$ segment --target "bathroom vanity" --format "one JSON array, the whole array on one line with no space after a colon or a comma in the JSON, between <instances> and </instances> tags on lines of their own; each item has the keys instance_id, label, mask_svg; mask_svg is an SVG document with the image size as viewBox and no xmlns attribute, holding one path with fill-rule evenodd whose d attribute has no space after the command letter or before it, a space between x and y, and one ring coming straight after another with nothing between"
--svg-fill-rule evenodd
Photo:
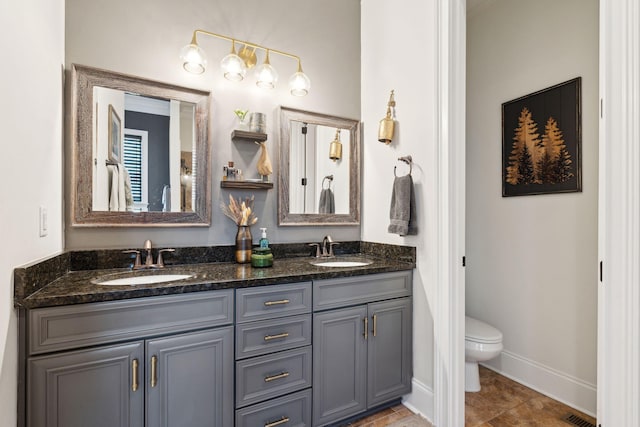
<instances>
[{"instance_id":1,"label":"bathroom vanity","mask_svg":"<svg viewBox=\"0 0 640 427\"><path fill-rule=\"evenodd\" d=\"M393 403L411 390L412 341L412 262L395 261L390 256L359 267L324 267L311 264L308 258L277 259L273 268L257 269L228 262L171 266L166 271L190 273L190 278L174 282L132 286L96 286L96 276L119 274L115 269L70 271L46 284L36 292L16 299L21 315L21 374L24 426L208 426L231 427L320 426L331 425ZM18 287L30 274L25 270L16 275Z\"/></svg>"}]
</instances>

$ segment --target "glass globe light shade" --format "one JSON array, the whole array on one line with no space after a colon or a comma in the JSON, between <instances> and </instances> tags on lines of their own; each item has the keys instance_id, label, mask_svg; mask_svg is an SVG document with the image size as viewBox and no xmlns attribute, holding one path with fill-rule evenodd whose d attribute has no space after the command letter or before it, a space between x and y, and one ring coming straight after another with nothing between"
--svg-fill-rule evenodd
<instances>
[{"instance_id":1,"label":"glass globe light shade","mask_svg":"<svg viewBox=\"0 0 640 427\"><path fill-rule=\"evenodd\" d=\"M308 94L311 85L310 80L300 69L290 77L289 81L290 93L295 96L304 96Z\"/></svg>"},{"instance_id":2,"label":"glass globe light shade","mask_svg":"<svg viewBox=\"0 0 640 427\"><path fill-rule=\"evenodd\" d=\"M267 50L267 54L264 63L257 67L256 72L257 79L256 83L258 87L271 89L275 88L276 83L278 79L278 75L275 69L270 65L269 60L269 53Z\"/></svg>"},{"instance_id":3,"label":"glass globe light shade","mask_svg":"<svg viewBox=\"0 0 640 427\"><path fill-rule=\"evenodd\" d=\"M183 68L187 71L194 74L201 74L205 71L207 63L206 55L204 51L195 43L191 43L183 47L180 52L180 57L183 62Z\"/></svg>"},{"instance_id":4,"label":"glass globe light shade","mask_svg":"<svg viewBox=\"0 0 640 427\"><path fill-rule=\"evenodd\" d=\"M221 67L223 71L224 77L229 80L238 82L244 79L246 72L246 66L244 62L235 52L234 50L224 57L221 62Z\"/></svg>"}]
</instances>

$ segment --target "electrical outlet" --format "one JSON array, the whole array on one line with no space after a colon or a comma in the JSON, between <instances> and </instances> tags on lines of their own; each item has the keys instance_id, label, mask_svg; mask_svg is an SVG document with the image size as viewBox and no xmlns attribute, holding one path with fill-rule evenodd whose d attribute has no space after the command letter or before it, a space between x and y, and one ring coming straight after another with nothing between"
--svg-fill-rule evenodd
<instances>
[{"instance_id":1,"label":"electrical outlet","mask_svg":"<svg viewBox=\"0 0 640 427\"><path fill-rule=\"evenodd\" d=\"M48 235L48 215L47 210L46 208L41 206L39 209L39 235L40 237L44 237Z\"/></svg>"}]
</instances>

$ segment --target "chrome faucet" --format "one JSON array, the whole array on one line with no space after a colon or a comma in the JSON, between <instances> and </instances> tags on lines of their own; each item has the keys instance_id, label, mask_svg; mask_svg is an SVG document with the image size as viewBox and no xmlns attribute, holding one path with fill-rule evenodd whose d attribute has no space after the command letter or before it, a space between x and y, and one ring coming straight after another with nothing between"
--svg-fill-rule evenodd
<instances>
[{"instance_id":1,"label":"chrome faucet","mask_svg":"<svg viewBox=\"0 0 640 427\"><path fill-rule=\"evenodd\" d=\"M323 238L322 245L322 257L332 257L333 255L333 244L332 246L333 241L331 237L331 236L328 235ZM329 249L328 250L327 245L329 245Z\"/></svg>"},{"instance_id":2,"label":"chrome faucet","mask_svg":"<svg viewBox=\"0 0 640 427\"><path fill-rule=\"evenodd\" d=\"M146 252L145 267L150 269L153 265L152 244L152 243L148 238L144 243L143 248Z\"/></svg>"},{"instance_id":3,"label":"chrome faucet","mask_svg":"<svg viewBox=\"0 0 640 427\"><path fill-rule=\"evenodd\" d=\"M145 263L142 265L141 258L141 250L127 250L122 253L135 253L136 256L133 267L134 270L142 269L157 268L163 268L165 267L163 258L162 254L165 252L173 252L176 250L172 248L166 249L162 249L158 251L158 256L156 264L153 262L152 247L152 242L148 239L144 242L143 249L146 253Z\"/></svg>"},{"instance_id":4,"label":"chrome faucet","mask_svg":"<svg viewBox=\"0 0 640 427\"><path fill-rule=\"evenodd\" d=\"M316 246L316 253L315 257L318 258L322 257L323 258L329 258L334 256L333 246L339 244L336 242L334 242L330 235L326 235L323 239L321 244L317 243L311 243L310 246Z\"/></svg>"}]
</instances>

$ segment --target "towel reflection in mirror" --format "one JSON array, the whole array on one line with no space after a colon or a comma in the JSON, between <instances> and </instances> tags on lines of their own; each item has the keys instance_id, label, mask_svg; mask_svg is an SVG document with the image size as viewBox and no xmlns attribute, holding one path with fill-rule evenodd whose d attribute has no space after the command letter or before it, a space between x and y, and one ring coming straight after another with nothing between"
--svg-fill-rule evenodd
<instances>
[{"instance_id":1,"label":"towel reflection in mirror","mask_svg":"<svg viewBox=\"0 0 640 427\"><path fill-rule=\"evenodd\" d=\"M349 214L350 164L350 133L349 129L291 120L290 124L289 201L289 212L299 214ZM333 144L334 156L327 156L327 148ZM337 145L336 141L340 141L340 151L338 159ZM325 177L332 176L334 185Z\"/></svg>"},{"instance_id":2,"label":"towel reflection in mirror","mask_svg":"<svg viewBox=\"0 0 640 427\"><path fill-rule=\"evenodd\" d=\"M116 163L111 163L106 165L108 172L108 189L109 211L130 211L133 207L133 198L131 190L131 182L129 174L127 170L122 164Z\"/></svg>"},{"instance_id":3,"label":"towel reflection in mirror","mask_svg":"<svg viewBox=\"0 0 640 427\"><path fill-rule=\"evenodd\" d=\"M319 213L335 213L335 201L333 192L331 188L331 184L334 178L333 175L328 175L323 178L322 184L322 189L320 195L319 205L318 209Z\"/></svg>"}]
</instances>

